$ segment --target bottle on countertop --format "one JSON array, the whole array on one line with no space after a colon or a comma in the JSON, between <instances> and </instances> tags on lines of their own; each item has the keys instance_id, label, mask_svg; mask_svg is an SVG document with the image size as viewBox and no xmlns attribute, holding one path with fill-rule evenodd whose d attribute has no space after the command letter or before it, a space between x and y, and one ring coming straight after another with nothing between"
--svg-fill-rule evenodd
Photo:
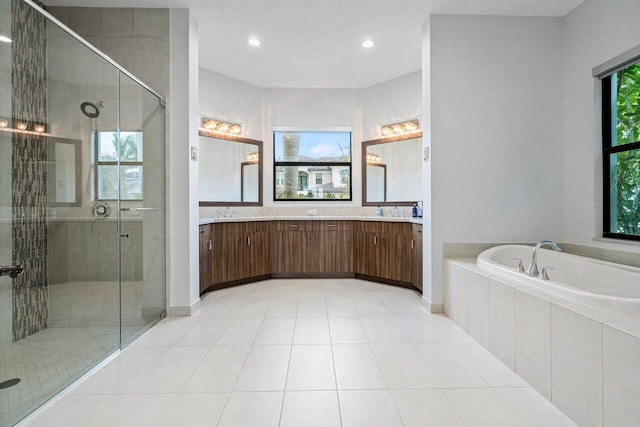
<instances>
[{"instance_id":1,"label":"bottle on countertop","mask_svg":"<svg viewBox=\"0 0 640 427\"><path fill-rule=\"evenodd\" d=\"M417 218L418 216L418 208L416 203L414 203L412 207L412 216L413 218Z\"/></svg>"},{"instance_id":2,"label":"bottle on countertop","mask_svg":"<svg viewBox=\"0 0 640 427\"><path fill-rule=\"evenodd\" d=\"M419 201L421 202L418 202L417 212L418 218L422 218L423 216L423 202Z\"/></svg>"},{"instance_id":3,"label":"bottle on countertop","mask_svg":"<svg viewBox=\"0 0 640 427\"><path fill-rule=\"evenodd\" d=\"M383 212L381 207L379 204L376 208L375 212L375 216L381 217L383 216Z\"/></svg>"}]
</instances>

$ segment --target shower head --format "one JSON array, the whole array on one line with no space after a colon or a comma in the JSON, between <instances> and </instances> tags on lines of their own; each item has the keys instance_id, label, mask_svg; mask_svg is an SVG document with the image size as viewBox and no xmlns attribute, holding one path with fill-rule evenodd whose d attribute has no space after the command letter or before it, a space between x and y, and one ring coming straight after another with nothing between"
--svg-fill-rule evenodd
<instances>
[{"instance_id":1,"label":"shower head","mask_svg":"<svg viewBox=\"0 0 640 427\"><path fill-rule=\"evenodd\" d=\"M97 103L85 102L81 104L80 108L83 114L90 118L97 118L100 114L99 108L104 108L104 101L98 101Z\"/></svg>"}]
</instances>

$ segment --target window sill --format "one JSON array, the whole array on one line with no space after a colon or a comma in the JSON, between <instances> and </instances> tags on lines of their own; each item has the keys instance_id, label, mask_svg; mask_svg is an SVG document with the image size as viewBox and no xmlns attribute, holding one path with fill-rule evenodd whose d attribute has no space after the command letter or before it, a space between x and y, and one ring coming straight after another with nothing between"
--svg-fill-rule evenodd
<instances>
[{"instance_id":1,"label":"window sill","mask_svg":"<svg viewBox=\"0 0 640 427\"><path fill-rule=\"evenodd\" d=\"M598 242L609 243L613 243L627 245L631 246L640 247L640 241L634 240L620 239L604 237L593 237L592 240Z\"/></svg>"}]
</instances>

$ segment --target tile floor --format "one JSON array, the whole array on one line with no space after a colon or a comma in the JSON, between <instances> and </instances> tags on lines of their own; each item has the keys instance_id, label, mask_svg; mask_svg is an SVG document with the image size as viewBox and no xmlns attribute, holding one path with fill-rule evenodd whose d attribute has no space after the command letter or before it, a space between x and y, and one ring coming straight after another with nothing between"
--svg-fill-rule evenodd
<instances>
[{"instance_id":1,"label":"tile floor","mask_svg":"<svg viewBox=\"0 0 640 427\"><path fill-rule=\"evenodd\" d=\"M443 315L429 314L421 304L418 294L408 290L351 279L329 280L272 280L209 293L203 297L201 310L193 317L165 319L124 350L106 366L70 390L26 423L31 426L324 426L561 426L576 425Z\"/></svg>"}]
</instances>

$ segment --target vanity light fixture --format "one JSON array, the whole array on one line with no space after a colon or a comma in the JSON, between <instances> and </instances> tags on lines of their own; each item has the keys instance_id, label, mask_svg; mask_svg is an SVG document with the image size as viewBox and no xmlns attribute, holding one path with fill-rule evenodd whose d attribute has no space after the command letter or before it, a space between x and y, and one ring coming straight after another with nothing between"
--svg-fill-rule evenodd
<instances>
[{"instance_id":1,"label":"vanity light fixture","mask_svg":"<svg viewBox=\"0 0 640 427\"><path fill-rule=\"evenodd\" d=\"M201 120L201 124L200 129L202 130L233 135L240 135L242 132L242 126L239 124L232 123L210 118L203 117Z\"/></svg>"},{"instance_id":2,"label":"vanity light fixture","mask_svg":"<svg viewBox=\"0 0 640 427\"><path fill-rule=\"evenodd\" d=\"M372 40L368 39L362 42L362 47L366 48L370 48L374 46L374 42Z\"/></svg>"},{"instance_id":3,"label":"vanity light fixture","mask_svg":"<svg viewBox=\"0 0 640 427\"><path fill-rule=\"evenodd\" d=\"M5 35L0 35L0 42L9 43L13 42L12 41L12 39Z\"/></svg>"},{"instance_id":4,"label":"vanity light fixture","mask_svg":"<svg viewBox=\"0 0 640 427\"><path fill-rule=\"evenodd\" d=\"M380 164L381 162L381 157L380 155L375 153L367 152L366 159L367 163L370 164Z\"/></svg>"},{"instance_id":5,"label":"vanity light fixture","mask_svg":"<svg viewBox=\"0 0 640 427\"><path fill-rule=\"evenodd\" d=\"M13 122L10 119L0 118L0 131L23 134L42 136L50 136L52 135L46 132L46 124L40 123L36 123L30 126L28 122L24 121L19 121Z\"/></svg>"},{"instance_id":6,"label":"vanity light fixture","mask_svg":"<svg viewBox=\"0 0 640 427\"><path fill-rule=\"evenodd\" d=\"M394 135L407 133L412 132L419 130L419 123L417 119L408 121L402 122L382 126L381 131L382 135L386 136L390 136Z\"/></svg>"},{"instance_id":7,"label":"vanity light fixture","mask_svg":"<svg viewBox=\"0 0 640 427\"><path fill-rule=\"evenodd\" d=\"M246 155L246 159L248 163L258 163L259 159L259 153L257 152L252 152Z\"/></svg>"},{"instance_id":8,"label":"vanity light fixture","mask_svg":"<svg viewBox=\"0 0 640 427\"><path fill-rule=\"evenodd\" d=\"M248 42L251 46L255 46L256 47L261 45L261 41L259 39L255 38L252 38L248 40Z\"/></svg>"}]
</instances>

